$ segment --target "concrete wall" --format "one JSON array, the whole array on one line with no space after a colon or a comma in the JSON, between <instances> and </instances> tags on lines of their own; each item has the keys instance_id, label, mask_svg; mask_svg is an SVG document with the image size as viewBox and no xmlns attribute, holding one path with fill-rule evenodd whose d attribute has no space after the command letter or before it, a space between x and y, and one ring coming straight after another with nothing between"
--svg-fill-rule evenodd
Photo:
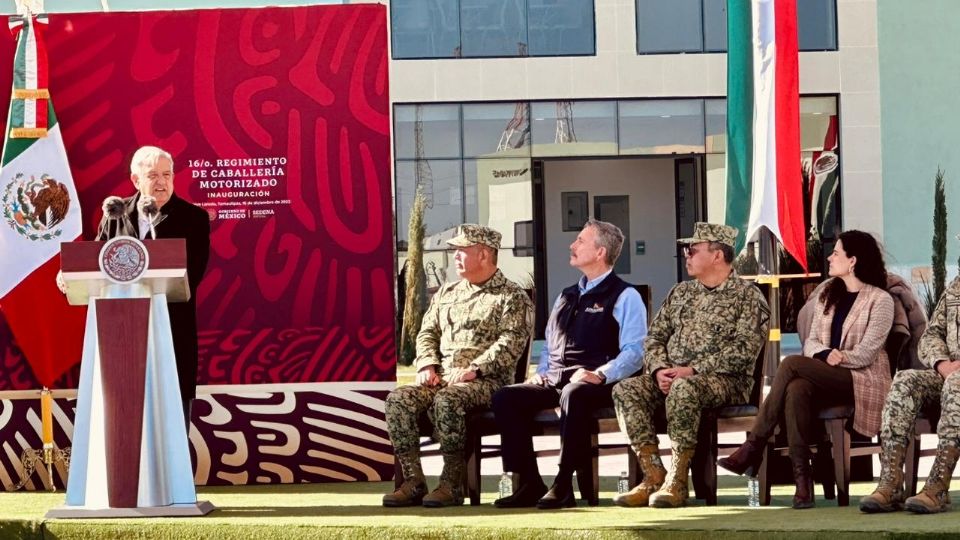
<instances>
[{"instance_id":1,"label":"concrete wall","mask_svg":"<svg viewBox=\"0 0 960 540\"><path fill-rule=\"evenodd\" d=\"M933 180L938 166L946 171L946 197L948 209L948 278L956 275L957 258L960 254L960 243L953 237L960 232L960 112L957 95L960 84L960 3L955 0L885 0L879 4L880 80L883 127L882 140L884 176L883 195L884 235L892 263L906 273L911 267L931 265L933 225Z\"/></svg>"}]
</instances>

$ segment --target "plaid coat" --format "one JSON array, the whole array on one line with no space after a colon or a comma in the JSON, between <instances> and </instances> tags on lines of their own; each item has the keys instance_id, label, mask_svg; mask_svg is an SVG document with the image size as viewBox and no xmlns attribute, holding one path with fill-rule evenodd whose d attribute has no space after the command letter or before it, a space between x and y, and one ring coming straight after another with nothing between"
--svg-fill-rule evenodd
<instances>
[{"instance_id":1,"label":"plaid coat","mask_svg":"<svg viewBox=\"0 0 960 540\"><path fill-rule=\"evenodd\" d=\"M885 290L865 284L856 299L843 325L840 349L845 359L838 366L850 369L853 383L855 408L853 429L859 433L872 437L879 432L883 405L891 384L889 361L885 349L886 340L892 326L894 314L894 303L892 297ZM804 356L811 356L829 347L834 310L824 315L825 287L818 298L809 336L804 343Z\"/></svg>"}]
</instances>

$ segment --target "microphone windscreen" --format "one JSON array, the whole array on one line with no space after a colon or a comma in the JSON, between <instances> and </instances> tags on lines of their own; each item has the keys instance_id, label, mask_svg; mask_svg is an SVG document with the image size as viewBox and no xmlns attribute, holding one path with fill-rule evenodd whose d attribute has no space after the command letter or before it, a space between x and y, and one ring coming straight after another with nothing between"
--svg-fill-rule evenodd
<instances>
[{"instance_id":1,"label":"microphone windscreen","mask_svg":"<svg viewBox=\"0 0 960 540\"><path fill-rule=\"evenodd\" d=\"M119 218L124 215L125 205L123 199L117 196L110 196L103 200L102 208L105 216L112 218Z\"/></svg>"},{"instance_id":2,"label":"microphone windscreen","mask_svg":"<svg viewBox=\"0 0 960 540\"><path fill-rule=\"evenodd\" d=\"M151 216L156 215L159 210L156 200L153 196L146 195L141 197L138 204L139 205L139 209L144 215Z\"/></svg>"}]
</instances>

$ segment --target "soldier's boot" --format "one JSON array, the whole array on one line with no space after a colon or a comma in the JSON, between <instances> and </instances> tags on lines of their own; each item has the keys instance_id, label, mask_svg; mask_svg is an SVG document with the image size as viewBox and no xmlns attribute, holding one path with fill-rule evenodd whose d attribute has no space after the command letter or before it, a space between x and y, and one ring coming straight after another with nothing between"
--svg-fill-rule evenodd
<instances>
[{"instance_id":1,"label":"soldier's boot","mask_svg":"<svg viewBox=\"0 0 960 540\"><path fill-rule=\"evenodd\" d=\"M651 496L649 502L650 506L661 508L675 508L685 506L688 498L688 476L690 464L695 450L674 447L671 467L662 487Z\"/></svg>"},{"instance_id":2,"label":"soldier's boot","mask_svg":"<svg viewBox=\"0 0 960 540\"><path fill-rule=\"evenodd\" d=\"M879 483L873 493L860 499L859 507L862 512L869 513L881 513L897 511L903 509L904 499L904 489L903 485L904 479L903 466L906 447L901 444L883 440L881 444L880 458L881 470Z\"/></svg>"},{"instance_id":3,"label":"soldier's boot","mask_svg":"<svg viewBox=\"0 0 960 540\"><path fill-rule=\"evenodd\" d=\"M628 492L614 497L613 501L616 505L626 507L648 507L650 496L658 490L663 485L667 472L662 463L657 445L642 445L637 453L640 468L643 475L642 481Z\"/></svg>"},{"instance_id":4,"label":"soldier's boot","mask_svg":"<svg viewBox=\"0 0 960 540\"><path fill-rule=\"evenodd\" d=\"M423 498L422 503L424 507L445 507L462 505L464 501L462 486L465 470L465 464L462 451L455 453L443 453L443 466L438 487Z\"/></svg>"},{"instance_id":5,"label":"soldier's boot","mask_svg":"<svg viewBox=\"0 0 960 540\"><path fill-rule=\"evenodd\" d=\"M942 512L950 507L949 490L950 480L960 454L960 449L956 444L941 441L938 446L937 453L929 475L921 492L915 496L906 499L905 507L908 511L925 514Z\"/></svg>"},{"instance_id":6,"label":"soldier's boot","mask_svg":"<svg viewBox=\"0 0 960 540\"><path fill-rule=\"evenodd\" d=\"M420 460L419 451L412 451L404 453L398 453L396 457L400 465L404 481L394 492L384 495L382 501L384 507L400 507L419 506L427 492L427 487Z\"/></svg>"}]
</instances>

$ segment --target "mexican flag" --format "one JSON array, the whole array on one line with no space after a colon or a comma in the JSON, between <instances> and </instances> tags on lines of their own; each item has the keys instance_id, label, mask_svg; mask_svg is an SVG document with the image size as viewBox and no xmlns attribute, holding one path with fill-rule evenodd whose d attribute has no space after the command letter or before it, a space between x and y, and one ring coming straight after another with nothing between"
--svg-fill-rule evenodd
<instances>
[{"instance_id":1,"label":"mexican flag","mask_svg":"<svg viewBox=\"0 0 960 540\"><path fill-rule=\"evenodd\" d=\"M80 206L60 131L49 94L47 60L43 34L46 24L42 17L11 17L9 26L17 39L14 66L13 86L0 167L0 262L0 308L20 348L41 385L48 386L81 359L85 309L69 306L56 285L56 276L60 267L60 243L79 238L82 227Z\"/></svg>"},{"instance_id":2,"label":"mexican flag","mask_svg":"<svg viewBox=\"0 0 960 540\"><path fill-rule=\"evenodd\" d=\"M806 269L806 256L799 128L799 86L796 0L728 0L727 113L727 190L726 223L739 229L737 251L765 225L780 241L786 250Z\"/></svg>"}]
</instances>

